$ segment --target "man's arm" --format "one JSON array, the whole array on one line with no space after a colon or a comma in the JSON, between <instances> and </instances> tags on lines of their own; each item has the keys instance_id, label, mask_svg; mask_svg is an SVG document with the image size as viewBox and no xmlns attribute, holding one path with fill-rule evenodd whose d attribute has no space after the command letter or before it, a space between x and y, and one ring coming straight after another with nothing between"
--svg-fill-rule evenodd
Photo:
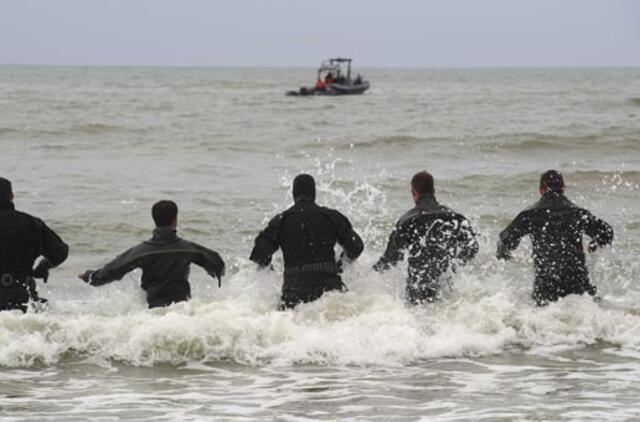
<instances>
[{"instance_id":1,"label":"man's arm","mask_svg":"<svg viewBox=\"0 0 640 422\"><path fill-rule=\"evenodd\" d=\"M390 235L385 251L379 260L373 267L374 270L381 272L390 268L390 267L395 265L404 258L405 243L402 229L399 222L394 228Z\"/></svg>"},{"instance_id":2,"label":"man's arm","mask_svg":"<svg viewBox=\"0 0 640 422\"><path fill-rule=\"evenodd\" d=\"M356 260L361 254L363 252L364 246L363 242L360 236L356 233L347 217L336 211L335 222L337 229L337 243L344 249L340 260L343 261L346 257L346 260L351 261Z\"/></svg>"},{"instance_id":3,"label":"man's arm","mask_svg":"<svg viewBox=\"0 0 640 422\"><path fill-rule=\"evenodd\" d=\"M519 214L513 222L504 230L500 233L497 248L497 258L507 260L511 258L510 253L518 247L520 239L531 232L531 225L530 220L524 212Z\"/></svg>"},{"instance_id":4,"label":"man's arm","mask_svg":"<svg viewBox=\"0 0 640 422\"><path fill-rule=\"evenodd\" d=\"M38 219L40 226L40 251L43 257L32 271L32 277L37 278L41 278L46 283L49 276L49 269L56 267L67 259L69 248L67 244L63 242L61 238L42 221Z\"/></svg>"},{"instance_id":5,"label":"man's arm","mask_svg":"<svg viewBox=\"0 0 640 422\"><path fill-rule=\"evenodd\" d=\"M205 270L212 277L220 280L225 271L225 264L220 255L216 252L195 243L191 243L196 250L197 251L194 257L193 262Z\"/></svg>"},{"instance_id":6,"label":"man's arm","mask_svg":"<svg viewBox=\"0 0 640 422\"><path fill-rule=\"evenodd\" d=\"M69 248L67 244L52 230L43 222L42 225L41 239L42 243L42 254L44 257L50 264L49 268L56 267L66 260L68 256Z\"/></svg>"},{"instance_id":7,"label":"man's arm","mask_svg":"<svg viewBox=\"0 0 640 422\"><path fill-rule=\"evenodd\" d=\"M266 228L256 237L254 246L249 259L257 264L262 268L267 267L271 262L273 254L277 251L280 246L278 240L281 225L283 219L283 215L279 214L271 220Z\"/></svg>"},{"instance_id":8,"label":"man's arm","mask_svg":"<svg viewBox=\"0 0 640 422\"><path fill-rule=\"evenodd\" d=\"M456 258L461 261L461 263L465 264L475 257L479 248L475 233L472 228L470 223L467 219L463 217L458 228L458 233L456 238L457 242L457 251Z\"/></svg>"},{"instance_id":9,"label":"man's arm","mask_svg":"<svg viewBox=\"0 0 640 422\"><path fill-rule=\"evenodd\" d=\"M98 286L122 279L123 276L134 269L138 267L138 255L135 251L135 248L132 248L120 255L100 269L96 271L88 270L81 274L80 278L92 286Z\"/></svg>"},{"instance_id":10,"label":"man's arm","mask_svg":"<svg viewBox=\"0 0 640 422\"><path fill-rule=\"evenodd\" d=\"M585 233L592 239L589 245L589 251L594 252L597 248L606 246L612 243L614 236L613 228L606 222L594 216L589 212L587 211L582 218L585 223Z\"/></svg>"}]
</instances>

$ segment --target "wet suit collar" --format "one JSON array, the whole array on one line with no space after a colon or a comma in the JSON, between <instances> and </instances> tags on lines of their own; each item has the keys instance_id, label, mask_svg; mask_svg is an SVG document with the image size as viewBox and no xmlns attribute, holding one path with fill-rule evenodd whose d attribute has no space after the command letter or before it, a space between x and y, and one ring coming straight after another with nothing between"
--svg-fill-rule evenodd
<instances>
[{"instance_id":1,"label":"wet suit collar","mask_svg":"<svg viewBox=\"0 0 640 422\"><path fill-rule=\"evenodd\" d=\"M417 202L416 200L416 205L422 207L436 206L439 205L434 195L429 194L425 194L418 198Z\"/></svg>"},{"instance_id":2,"label":"wet suit collar","mask_svg":"<svg viewBox=\"0 0 640 422\"><path fill-rule=\"evenodd\" d=\"M162 226L160 227L156 227L153 231L152 241L168 241L177 239L176 228L169 226Z\"/></svg>"},{"instance_id":3,"label":"wet suit collar","mask_svg":"<svg viewBox=\"0 0 640 422\"><path fill-rule=\"evenodd\" d=\"M296 203L303 202L310 202L314 203L315 202L315 198L311 197L313 196L302 195L294 198L294 202Z\"/></svg>"},{"instance_id":4,"label":"wet suit collar","mask_svg":"<svg viewBox=\"0 0 640 422\"><path fill-rule=\"evenodd\" d=\"M563 193L556 192L551 190L546 190L542 196L543 198L552 199L563 198L565 197Z\"/></svg>"},{"instance_id":5,"label":"wet suit collar","mask_svg":"<svg viewBox=\"0 0 640 422\"><path fill-rule=\"evenodd\" d=\"M571 207L576 206L562 193L550 191L546 191L542 196L539 202L538 201L538 206L543 208L560 206L563 207Z\"/></svg>"}]
</instances>

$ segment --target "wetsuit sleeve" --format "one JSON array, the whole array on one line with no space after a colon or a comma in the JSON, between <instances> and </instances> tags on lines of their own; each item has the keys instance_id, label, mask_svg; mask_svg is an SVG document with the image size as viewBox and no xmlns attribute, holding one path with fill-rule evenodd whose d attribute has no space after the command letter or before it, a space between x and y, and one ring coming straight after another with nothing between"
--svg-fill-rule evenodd
<instances>
[{"instance_id":1,"label":"wetsuit sleeve","mask_svg":"<svg viewBox=\"0 0 640 422\"><path fill-rule=\"evenodd\" d=\"M521 238L531 233L531 222L527 214L524 212L519 214L513 222L504 230L500 233L497 248L497 258L507 260L511 257L510 253L517 248L520 242Z\"/></svg>"},{"instance_id":2,"label":"wetsuit sleeve","mask_svg":"<svg viewBox=\"0 0 640 422\"><path fill-rule=\"evenodd\" d=\"M138 254L135 253L135 248L132 248L120 255L100 269L90 273L89 280L89 284L96 286L104 285L113 281L120 280L124 275L138 267Z\"/></svg>"},{"instance_id":3,"label":"wetsuit sleeve","mask_svg":"<svg viewBox=\"0 0 640 422\"><path fill-rule=\"evenodd\" d=\"M382 256L374 266L374 270L379 271L383 271L388 269L392 266L395 265L404 258L405 242L405 237L403 234L403 230L399 223L398 223L390 235L385 251Z\"/></svg>"},{"instance_id":4,"label":"wetsuit sleeve","mask_svg":"<svg viewBox=\"0 0 640 422\"><path fill-rule=\"evenodd\" d=\"M589 250L593 251L599 247L603 247L612 243L614 235L613 228L606 222L594 216L588 211L582 217L585 224L584 231L592 240L589 246Z\"/></svg>"},{"instance_id":5,"label":"wetsuit sleeve","mask_svg":"<svg viewBox=\"0 0 640 422\"><path fill-rule=\"evenodd\" d=\"M193 259L194 263L204 269L211 277L218 278L223 277L225 269L225 264L220 255L216 252L194 243L191 244L197 251Z\"/></svg>"},{"instance_id":6,"label":"wetsuit sleeve","mask_svg":"<svg viewBox=\"0 0 640 422\"><path fill-rule=\"evenodd\" d=\"M474 232L470 223L466 218L462 218L456 238L457 242L457 251L456 258L463 263L466 263L473 259L477 253L479 248L475 232Z\"/></svg>"},{"instance_id":7,"label":"wetsuit sleeve","mask_svg":"<svg viewBox=\"0 0 640 422\"><path fill-rule=\"evenodd\" d=\"M255 240L254 246L249 259L262 267L268 266L271 262L273 254L277 251L280 246L279 241L279 233L283 218L283 214L280 214L273 218L265 229L259 233Z\"/></svg>"},{"instance_id":8,"label":"wetsuit sleeve","mask_svg":"<svg viewBox=\"0 0 640 422\"><path fill-rule=\"evenodd\" d=\"M51 268L56 267L66 260L68 256L69 247L60 237L43 222L42 221L41 238L42 246L41 248L42 254L48 262L47 268Z\"/></svg>"},{"instance_id":9,"label":"wetsuit sleeve","mask_svg":"<svg viewBox=\"0 0 640 422\"><path fill-rule=\"evenodd\" d=\"M352 261L358 258L361 254L363 252L364 246L363 242L360 236L356 233L347 217L337 212L336 211L337 216L336 220L337 230L337 242L343 249L343 254L348 260Z\"/></svg>"}]
</instances>

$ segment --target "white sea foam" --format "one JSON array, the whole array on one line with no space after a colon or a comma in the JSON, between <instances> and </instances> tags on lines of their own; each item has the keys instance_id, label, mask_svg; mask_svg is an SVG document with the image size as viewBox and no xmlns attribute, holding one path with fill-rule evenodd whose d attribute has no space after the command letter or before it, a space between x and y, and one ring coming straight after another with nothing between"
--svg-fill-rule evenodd
<instances>
[{"instance_id":1,"label":"white sea foam","mask_svg":"<svg viewBox=\"0 0 640 422\"><path fill-rule=\"evenodd\" d=\"M569 297L542 309L535 307L512 292L454 291L450 297L440 303L411 308L392 293L372 290L331 293L314 303L301 305L292 311L275 311L275 295L224 297L199 298L164 309L147 310L139 297L122 297L120 302L101 309L98 290L89 301L64 310L54 306L47 313L22 315L16 312L0 312L0 365L12 367L50 365L68 359L101 359L124 362L132 365L179 364L198 362L230 361L248 365L308 363L334 365L405 365L429 358L492 355L516 350L541 352L549 348L593 345L601 342L635 350L640 346L640 315L625 309L614 309L597 304L589 297ZM257 286L258 280L242 280L250 271L244 271L229 279L228 284ZM118 294L118 286L108 292Z\"/></svg>"}]
</instances>

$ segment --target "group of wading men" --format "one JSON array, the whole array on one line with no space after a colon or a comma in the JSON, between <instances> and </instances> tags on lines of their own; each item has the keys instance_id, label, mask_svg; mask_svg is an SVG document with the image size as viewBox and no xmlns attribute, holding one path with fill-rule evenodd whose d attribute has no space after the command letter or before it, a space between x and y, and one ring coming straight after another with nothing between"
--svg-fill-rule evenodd
<instances>
[{"instance_id":1,"label":"group of wading men","mask_svg":"<svg viewBox=\"0 0 640 422\"><path fill-rule=\"evenodd\" d=\"M316 204L315 180L308 174L299 174L293 181L293 205L273 218L257 236L250 257L261 269L271 270L272 255L280 249L283 255L284 267L281 309L292 308L301 303L314 301L329 291L347 291L340 275L344 267L359 257L365 246L346 216L337 211ZM562 175L553 169L541 175L539 187L540 198L535 204L521 212L500 234L497 246L497 258L507 260L524 236L531 236L535 276L532 296L535 303L542 306L570 294L596 294L596 289L589 279L583 246L583 235L589 236L588 252L612 243L613 227L574 204L564 194L565 187ZM372 268L381 273L402 261L407 260L406 300L410 305L432 302L441 296L442 286L449 282L457 267L471 261L479 251L476 235L470 223L464 216L441 204L436 200L433 176L423 170L411 178L411 193L415 206L400 218L391 233L384 254ZM91 286L100 286L122 278L127 273L138 268L142 270L141 286L146 292L149 308L160 307L188 300L191 294L188 278L190 263L203 267L211 277L220 280L224 273L225 264L218 253L177 236L178 208L173 201L162 200L152 206L152 216L156 226L151 238L126 251L97 271L88 270L78 276ZM25 311L47 301L37 295L35 279L41 279L46 283L50 269L61 264L68 257L68 246L42 220L15 209L13 189L9 180L0 177L0 310L18 309ZM341 253L336 259L335 244L341 245Z\"/></svg>"}]
</instances>

